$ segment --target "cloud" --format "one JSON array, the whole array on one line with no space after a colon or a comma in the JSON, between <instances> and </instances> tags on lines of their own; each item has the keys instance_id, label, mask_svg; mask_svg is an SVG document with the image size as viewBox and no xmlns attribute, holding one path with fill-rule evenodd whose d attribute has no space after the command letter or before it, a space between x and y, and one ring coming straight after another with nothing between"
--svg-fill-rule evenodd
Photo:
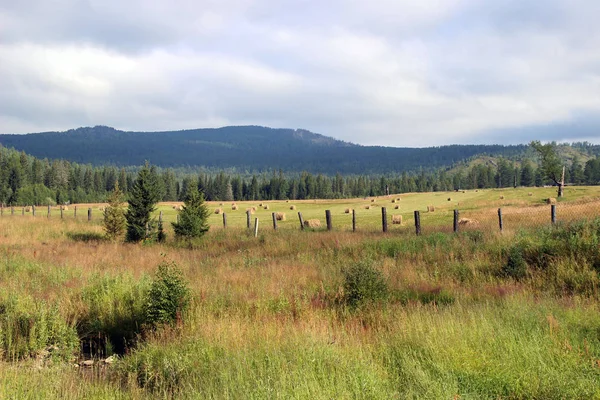
<instances>
[{"instance_id":1,"label":"cloud","mask_svg":"<svg viewBox=\"0 0 600 400\"><path fill-rule=\"evenodd\" d=\"M259 0L152 2L81 1L65 0L50 2L32 0L15 2L0 1L0 131L7 133L70 129L76 126L102 124L130 130L161 130L248 124L307 129L356 143L401 146L423 146L456 143L508 143L578 137L600 139L600 75L600 31L592 17L600 13L600 6L592 0L507 1L491 3L474 0L381 1L335 0L328 2ZM587 127L575 136L572 126Z\"/></svg>"}]
</instances>

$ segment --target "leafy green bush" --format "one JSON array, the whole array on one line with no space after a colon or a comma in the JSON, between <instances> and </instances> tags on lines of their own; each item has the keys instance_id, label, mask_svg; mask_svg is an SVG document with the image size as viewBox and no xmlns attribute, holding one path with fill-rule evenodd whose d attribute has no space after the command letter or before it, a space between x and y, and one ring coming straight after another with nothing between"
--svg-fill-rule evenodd
<instances>
[{"instance_id":1,"label":"leafy green bush","mask_svg":"<svg viewBox=\"0 0 600 400\"><path fill-rule=\"evenodd\" d=\"M387 282L382 272L374 268L371 262L364 260L353 265L343 270L344 280L344 300L347 305L354 308L371 303L386 300L389 293Z\"/></svg>"},{"instance_id":2,"label":"leafy green bush","mask_svg":"<svg viewBox=\"0 0 600 400\"><path fill-rule=\"evenodd\" d=\"M190 291L181 271L174 262L163 262L159 266L155 277L148 294L146 306L146 322L154 325L162 323L174 323L180 318L182 313L188 308L190 301Z\"/></svg>"}]
</instances>

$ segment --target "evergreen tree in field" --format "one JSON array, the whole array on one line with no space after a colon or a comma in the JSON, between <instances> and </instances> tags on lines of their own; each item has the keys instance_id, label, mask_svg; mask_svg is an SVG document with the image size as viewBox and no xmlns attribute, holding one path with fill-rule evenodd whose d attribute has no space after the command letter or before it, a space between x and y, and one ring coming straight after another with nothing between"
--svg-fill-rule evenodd
<instances>
[{"instance_id":1,"label":"evergreen tree in field","mask_svg":"<svg viewBox=\"0 0 600 400\"><path fill-rule=\"evenodd\" d=\"M176 237L189 239L201 237L203 235L209 230L208 219L210 212L204 201L204 197L202 193L195 190L189 192L182 209L179 214L179 223L172 223Z\"/></svg>"},{"instance_id":2,"label":"evergreen tree in field","mask_svg":"<svg viewBox=\"0 0 600 400\"><path fill-rule=\"evenodd\" d=\"M161 187L159 184L159 178L155 170L146 163L139 172L137 177L130 191L129 202L129 206L125 216L127 221L127 228L126 241L131 242L138 242L153 236L155 227L150 214L155 210L155 206L161 197Z\"/></svg>"},{"instance_id":3,"label":"evergreen tree in field","mask_svg":"<svg viewBox=\"0 0 600 400\"><path fill-rule=\"evenodd\" d=\"M126 223L124 211L122 208L123 196L119 188L119 182L115 181L115 186L108 198L108 205L105 209L103 215L103 225L106 236L109 240L115 240L122 236L125 230Z\"/></svg>"}]
</instances>

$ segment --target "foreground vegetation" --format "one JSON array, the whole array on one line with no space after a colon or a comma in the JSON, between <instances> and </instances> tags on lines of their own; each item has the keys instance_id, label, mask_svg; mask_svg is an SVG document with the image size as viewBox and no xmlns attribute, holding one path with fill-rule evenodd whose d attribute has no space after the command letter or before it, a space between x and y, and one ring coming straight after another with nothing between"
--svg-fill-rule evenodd
<instances>
[{"instance_id":1,"label":"foreground vegetation","mask_svg":"<svg viewBox=\"0 0 600 400\"><path fill-rule=\"evenodd\" d=\"M408 218L414 209L437 206L423 221L433 226L450 226L452 209L459 206L464 214L481 222L455 235L434 228L417 238L409 222L384 235L379 232L380 208L364 209L365 204L394 205L389 198L297 203L271 202L269 211L252 203L240 203L239 217L230 209L230 229L221 229L221 215L211 214L211 229L202 240L181 247L167 228L167 243L134 245L104 240L100 219L6 216L0 218L0 398L311 398L545 398L600 398L600 305L598 291L600 264L600 229L598 193L594 187L568 192L558 210L572 210L555 226L549 226L543 199L554 189L492 191L401 196L399 212ZM322 216L324 209L332 209L338 222L334 231L301 231L292 217L276 232L265 227L256 238L244 230L246 206L257 206L256 215L265 221L272 211L293 205L310 217ZM501 233L484 222L500 205L508 211L508 227ZM339 221L348 207L360 210L362 226L355 234ZM163 295L176 293L182 301L180 310L166 308ZM539 209L547 223L516 224ZM176 212L169 204L161 207L167 220L173 220ZM89 358L97 360L91 368L79 364ZM114 363L100 362L115 353Z\"/></svg>"}]
</instances>

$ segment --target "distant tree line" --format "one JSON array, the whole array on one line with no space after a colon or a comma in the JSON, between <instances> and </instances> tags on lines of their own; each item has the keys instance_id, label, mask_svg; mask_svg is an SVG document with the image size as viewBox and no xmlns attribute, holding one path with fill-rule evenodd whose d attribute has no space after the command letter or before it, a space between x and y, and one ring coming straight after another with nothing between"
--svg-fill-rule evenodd
<instances>
[{"instance_id":1,"label":"distant tree line","mask_svg":"<svg viewBox=\"0 0 600 400\"><path fill-rule=\"evenodd\" d=\"M499 188L517 186L540 186L552 183L544 178L535 161L527 159L518 162L500 158L492 158L481 163L459 165L451 169L440 169L432 171L408 172L394 175L346 176L339 174L331 176L306 172L296 173L275 172L243 175L223 172L213 173L183 173L170 169L160 169L154 166L148 167L158 183L158 199L164 201L184 201L192 189L200 190L208 201L278 200L287 199L347 198L384 195L388 193L421 192L484 188ZM5 205L46 205L93 202L105 202L117 184L126 198L133 188L139 168L95 167L62 160L39 159L11 149L0 148L0 202ZM575 156L566 170L565 183L577 185L600 185L600 157L592 158L584 164Z\"/></svg>"}]
</instances>

